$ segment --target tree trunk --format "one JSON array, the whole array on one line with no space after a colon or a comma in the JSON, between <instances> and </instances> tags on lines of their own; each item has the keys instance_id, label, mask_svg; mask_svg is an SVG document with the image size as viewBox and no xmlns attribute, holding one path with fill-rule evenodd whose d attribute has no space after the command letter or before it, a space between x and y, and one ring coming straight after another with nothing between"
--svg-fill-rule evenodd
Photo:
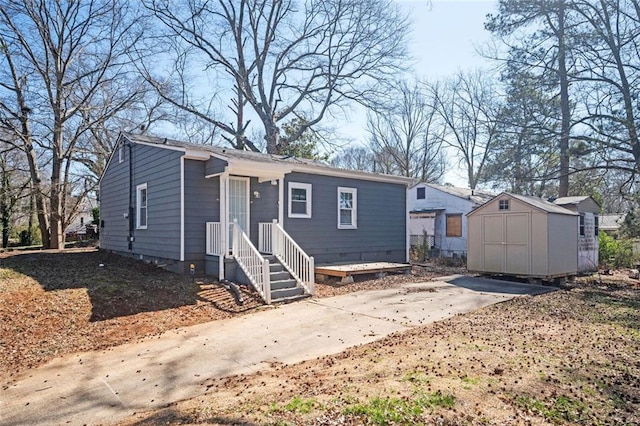
<instances>
[{"instance_id":1,"label":"tree trunk","mask_svg":"<svg viewBox=\"0 0 640 426\"><path fill-rule=\"evenodd\" d=\"M23 127L27 127L24 131L25 139L24 145L28 163L32 185L33 192L32 196L34 196L37 215L42 242L44 248L50 248L50 236L48 218L48 211L42 191L40 172L35 153L28 128L28 124L23 123Z\"/></svg>"},{"instance_id":2,"label":"tree trunk","mask_svg":"<svg viewBox=\"0 0 640 426\"><path fill-rule=\"evenodd\" d=\"M5 248L8 246L10 228L11 206L9 190L10 192L10 183L9 174L4 161L0 159L1 176L0 177L0 224L2 227L2 247Z\"/></svg>"},{"instance_id":3,"label":"tree trunk","mask_svg":"<svg viewBox=\"0 0 640 426\"><path fill-rule=\"evenodd\" d=\"M560 153L559 182L558 193L559 197L565 197L569 195L569 184L570 160L569 155L570 121L570 109L568 89L569 85L566 61L565 21L565 7L564 0L560 0L558 14L558 71L560 82L561 131L560 135L559 148Z\"/></svg>"},{"instance_id":4,"label":"tree trunk","mask_svg":"<svg viewBox=\"0 0 640 426\"><path fill-rule=\"evenodd\" d=\"M60 117L55 117L55 123L56 123L53 134L53 152L51 178L50 199L50 248L53 249L64 249L63 214L63 201L64 197L63 190L63 186L61 182L62 170L62 149L63 145L62 126L59 124L61 120Z\"/></svg>"},{"instance_id":5,"label":"tree trunk","mask_svg":"<svg viewBox=\"0 0 640 426\"><path fill-rule=\"evenodd\" d=\"M277 126L273 123L266 127L266 133L265 137L266 143L266 149L268 154L278 154L281 152L281 148L279 144L279 130Z\"/></svg>"}]
</instances>

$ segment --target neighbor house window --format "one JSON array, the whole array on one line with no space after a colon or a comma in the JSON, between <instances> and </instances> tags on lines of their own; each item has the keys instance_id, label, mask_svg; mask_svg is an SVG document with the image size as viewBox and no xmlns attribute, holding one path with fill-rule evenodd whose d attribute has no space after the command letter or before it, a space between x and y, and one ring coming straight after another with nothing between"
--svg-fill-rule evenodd
<instances>
[{"instance_id":1,"label":"neighbor house window","mask_svg":"<svg viewBox=\"0 0 640 426\"><path fill-rule=\"evenodd\" d=\"M581 236L585 236L585 216L584 214L580 214L579 219L579 235Z\"/></svg>"},{"instance_id":2,"label":"neighbor house window","mask_svg":"<svg viewBox=\"0 0 640 426\"><path fill-rule=\"evenodd\" d=\"M509 210L509 200L507 199L503 199L505 200L499 200L499 210Z\"/></svg>"},{"instance_id":3,"label":"neighbor house window","mask_svg":"<svg viewBox=\"0 0 640 426\"><path fill-rule=\"evenodd\" d=\"M597 237L599 234L599 217L598 215L594 215L594 235Z\"/></svg>"},{"instance_id":4,"label":"neighbor house window","mask_svg":"<svg viewBox=\"0 0 640 426\"><path fill-rule=\"evenodd\" d=\"M351 188L338 187L338 229L357 229L357 189Z\"/></svg>"},{"instance_id":5,"label":"neighbor house window","mask_svg":"<svg viewBox=\"0 0 640 426\"><path fill-rule=\"evenodd\" d=\"M118 159L119 163L122 163L124 160L124 145L122 144L120 144L118 150Z\"/></svg>"},{"instance_id":6,"label":"neighbor house window","mask_svg":"<svg viewBox=\"0 0 640 426\"><path fill-rule=\"evenodd\" d=\"M425 189L424 187L421 187L417 188L417 199L425 199L426 197L425 193Z\"/></svg>"},{"instance_id":7,"label":"neighbor house window","mask_svg":"<svg viewBox=\"0 0 640 426\"><path fill-rule=\"evenodd\" d=\"M451 214L446 216L446 237L462 237L462 214Z\"/></svg>"},{"instance_id":8,"label":"neighbor house window","mask_svg":"<svg viewBox=\"0 0 640 426\"><path fill-rule=\"evenodd\" d=\"M291 218L311 218L312 212L312 185L304 183L290 182L288 187L289 189L289 193L288 216Z\"/></svg>"},{"instance_id":9,"label":"neighbor house window","mask_svg":"<svg viewBox=\"0 0 640 426\"><path fill-rule=\"evenodd\" d=\"M148 196L147 187L147 183L136 186L136 197L137 203L136 207L137 227L139 229L147 229Z\"/></svg>"}]
</instances>

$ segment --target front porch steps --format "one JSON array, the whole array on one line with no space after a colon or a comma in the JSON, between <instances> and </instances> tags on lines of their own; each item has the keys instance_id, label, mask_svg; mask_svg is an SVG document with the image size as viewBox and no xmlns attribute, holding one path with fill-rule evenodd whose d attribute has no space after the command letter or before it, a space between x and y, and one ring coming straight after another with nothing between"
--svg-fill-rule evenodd
<instances>
[{"instance_id":1,"label":"front porch steps","mask_svg":"<svg viewBox=\"0 0 640 426\"><path fill-rule=\"evenodd\" d=\"M309 296L304 294L304 289L297 286L296 282L275 256L269 255L264 255L264 258L269 261L271 286L271 299L272 303L286 303L307 297Z\"/></svg>"}]
</instances>

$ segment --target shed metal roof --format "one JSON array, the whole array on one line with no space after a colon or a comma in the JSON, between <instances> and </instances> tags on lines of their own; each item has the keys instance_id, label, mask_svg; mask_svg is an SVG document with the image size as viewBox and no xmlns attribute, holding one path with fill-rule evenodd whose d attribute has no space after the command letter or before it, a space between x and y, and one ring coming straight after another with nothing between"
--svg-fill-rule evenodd
<instances>
[{"instance_id":1,"label":"shed metal roof","mask_svg":"<svg viewBox=\"0 0 640 426\"><path fill-rule=\"evenodd\" d=\"M550 202L544 199L538 197L530 196L526 196L517 194L509 193L505 193L512 197L539 209L550 213L570 215L574 216L579 214L570 210Z\"/></svg>"}]
</instances>

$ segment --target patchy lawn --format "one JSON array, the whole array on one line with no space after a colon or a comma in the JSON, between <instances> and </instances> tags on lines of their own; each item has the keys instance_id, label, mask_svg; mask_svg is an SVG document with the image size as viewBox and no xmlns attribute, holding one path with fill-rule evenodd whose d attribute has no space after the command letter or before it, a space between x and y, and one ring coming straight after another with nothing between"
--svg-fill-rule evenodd
<instances>
[{"instance_id":1,"label":"patchy lawn","mask_svg":"<svg viewBox=\"0 0 640 426\"><path fill-rule=\"evenodd\" d=\"M191 424L349 425L370 424L529 425L552 424L640 424L640 289L636 281L604 283L585 280L569 289L534 297L523 297L399 334L334 355L291 365L278 365L259 374L234 376L209 382L209 393L159 411L139 414L122 425ZM51 358L79 351L100 349L155 335L174 328L244 314L255 309L266 309L252 292L243 290L244 306L235 305L232 295L217 283L168 273L150 265L95 250L56 252L0 253L0 383L10 382L12 373L42 364ZM334 282L317 285L318 298L359 290L395 286L403 282L463 271L458 268L441 269L427 266L414 269L414 275L393 275L381 280L365 280L344 286Z\"/></svg>"},{"instance_id":2,"label":"patchy lawn","mask_svg":"<svg viewBox=\"0 0 640 426\"><path fill-rule=\"evenodd\" d=\"M626 283L602 285L595 282L584 282L572 288L534 297L523 297L391 336L377 342L350 349L338 355L324 357L290 366L280 365L258 374L234 376L211 381L207 394L159 411L141 414L121 424L128 426L181 424L268 425L390 425L394 424L481 425L639 425L640 421L640 292L638 285Z\"/></svg>"}]
</instances>

